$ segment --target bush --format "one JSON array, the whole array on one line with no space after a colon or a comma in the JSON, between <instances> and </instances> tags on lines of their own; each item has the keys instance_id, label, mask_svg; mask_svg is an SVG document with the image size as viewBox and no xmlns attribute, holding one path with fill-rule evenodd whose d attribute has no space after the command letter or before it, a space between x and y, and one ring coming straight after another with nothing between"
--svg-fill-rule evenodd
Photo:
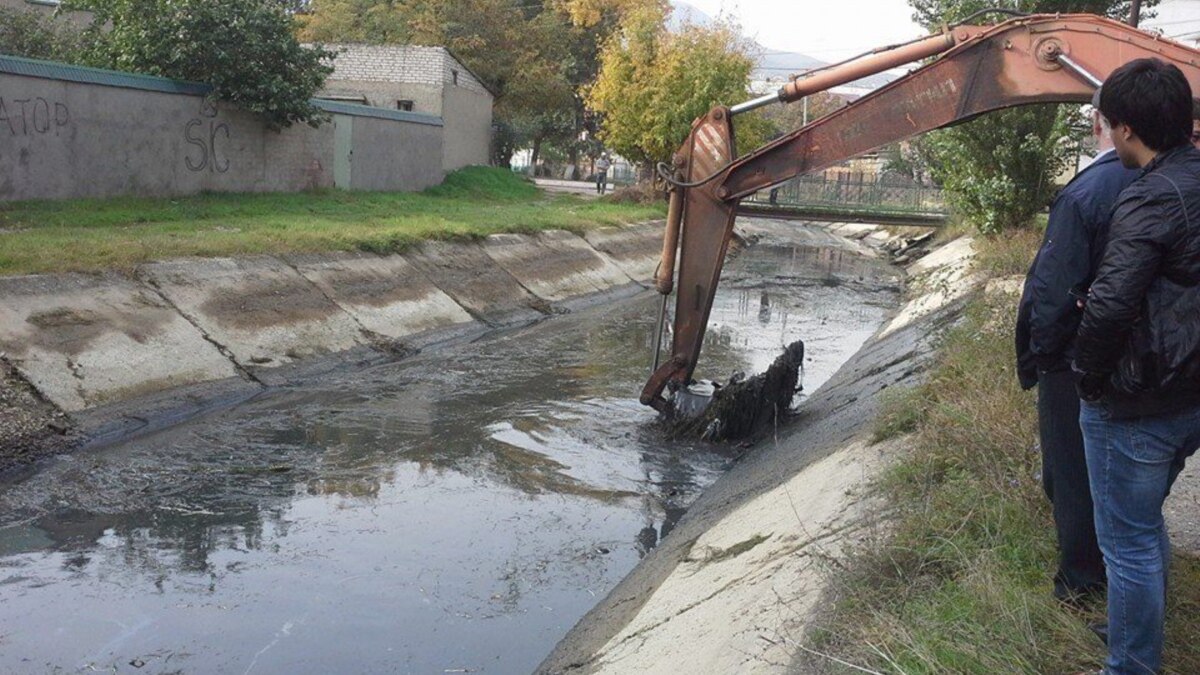
<instances>
[{"instance_id":1,"label":"bush","mask_svg":"<svg viewBox=\"0 0 1200 675\"><path fill-rule=\"evenodd\" d=\"M1038 105L999 111L959 126L931 134L925 146L931 155L935 179L941 183L951 204L983 233L991 234L1028 225L1035 214L1046 208L1058 189L1054 179L1065 168L1074 146L1066 141L1071 135L1072 116L1077 114L1066 106Z\"/></svg>"}]
</instances>

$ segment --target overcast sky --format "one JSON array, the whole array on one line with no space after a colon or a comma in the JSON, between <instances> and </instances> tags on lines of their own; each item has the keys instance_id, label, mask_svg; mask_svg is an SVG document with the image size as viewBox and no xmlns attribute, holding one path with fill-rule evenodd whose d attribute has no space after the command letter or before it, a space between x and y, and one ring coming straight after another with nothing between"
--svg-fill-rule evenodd
<instances>
[{"instance_id":1,"label":"overcast sky","mask_svg":"<svg viewBox=\"0 0 1200 675\"><path fill-rule=\"evenodd\" d=\"M800 52L827 62L854 55L876 47L903 41L924 35L925 31L911 20L912 11L906 0L756 0L685 0L698 9L715 17L722 14L733 16L742 26L745 33L769 49ZM1165 34L1184 40L1200 33L1200 0L1164 0L1157 23L1170 23L1162 27ZM996 6L1008 4L998 0Z\"/></svg>"},{"instance_id":2,"label":"overcast sky","mask_svg":"<svg viewBox=\"0 0 1200 675\"><path fill-rule=\"evenodd\" d=\"M904 0L741 0L685 0L700 10L715 17L722 14L733 17L741 24L746 35L772 50L801 52L824 61L834 61L879 46L907 40L924 34L922 28L911 21L912 10Z\"/></svg>"}]
</instances>

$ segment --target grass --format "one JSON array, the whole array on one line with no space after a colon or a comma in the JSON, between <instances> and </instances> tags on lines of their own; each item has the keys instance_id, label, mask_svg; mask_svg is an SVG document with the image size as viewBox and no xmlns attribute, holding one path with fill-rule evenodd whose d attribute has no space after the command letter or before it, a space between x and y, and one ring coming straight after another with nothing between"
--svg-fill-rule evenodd
<instances>
[{"instance_id":1,"label":"grass","mask_svg":"<svg viewBox=\"0 0 1200 675\"><path fill-rule=\"evenodd\" d=\"M1085 625L1103 617L1103 606L1087 612L1065 608L1052 598L1050 577L1057 563L1051 515L1040 485L1033 392L1022 392L1016 381L1012 342L1016 298L1010 295L980 295L971 302L962 321L944 336L935 365L923 385L890 393L884 401L874 430L877 441L908 433L913 450L876 484L892 515L888 532L862 544L835 575L833 606L811 636L823 652L881 673L1068 673L1099 667L1105 650ZM1178 554L1174 560L1165 657L1167 673L1198 673L1200 667L1200 560ZM980 240L980 268L995 276L1024 272L1041 236L1037 231ZM837 672L857 672L824 661L820 667Z\"/></svg>"},{"instance_id":2,"label":"grass","mask_svg":"<svg viewBox=\"0 0 1200 675\"><path fill-rule=\"evenodd\" d=\"M546 195L530 182L504 169L472 167L449 174L442 184L419 193L323 191L302 193L239 194L221 193L178 198L122 198L0 203L0 275L129 268L144 261L182 256L221 256L269 253L359 250L382 253L397 252L426 239L470 239L500 232L530 232L553 228L580 231L588 228L662 217L662 207L584 200L570 195Z\"/></svg>"}]
</instances>

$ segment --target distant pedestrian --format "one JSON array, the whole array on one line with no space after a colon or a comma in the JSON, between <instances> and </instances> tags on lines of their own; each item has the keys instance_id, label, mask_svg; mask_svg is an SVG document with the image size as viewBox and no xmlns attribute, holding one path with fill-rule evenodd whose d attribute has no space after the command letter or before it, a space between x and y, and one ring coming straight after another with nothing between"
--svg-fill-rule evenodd
<instances>
[{"instance_id":1,"label":"distant pedestrian","mask_svg":"<svg viewBox=\"0 0 1200 675\"><path fill-rule=\"evenodd\" d=\"M1091 599L1102 600L1106 581L1103 559L1097 540L1082 433L1079 426L1080 404L1070 366L1072 346L1082 313L1076 301L1090 286L1106 242L1111 214L1119 194L1138 177L1139 171L1124 168L1112 145L1110 129L1098 110L1098 98L1093 98L1092 131L1097 143L1098 157L1060 192L1051 208L1043 243L1030 267L1019 306L1016 332L1018 376L1024 390L1036 385L1043 489L1051 503L1060 557L1053 581L1053 593L1061 602L1077 603Z\"/></svg>"},{"instance_id":2,"label":"distant pedestrian","mask_svg":"<svg viewBox=\"0 0 1200 675\"><path fill-rule=\"evenodd\" d=\"M1137 59L1115 70L1101 87L1100 108L1111 127L1115 148L1125 167L1141 168L1140 177L1120 194L1112 220L1108 243L1088 296L1077 336L1073 366L1083 402L1081 417L1098 537L1108 576L1108 656L1104 672L1111 675L1158 673L1161 669L1170 544L1162 512L1163 502L1188 457L1200 446L1200 151L1189 143L1192 131L1192 91L1180 69L1156 59Z\"/></svg>"},{"instance_id":3,"label":"distant pedestrian","mask_svg":"<svg viewBox=\"0 0 1200 675\"><path fill-rule=\"evenodd\" d=\"M605 195L607 184L607 172L611 165L608 155L605 153L600 156L595 165L596 171L596 190L599 195Z\"/></svg>"}]
</instances>

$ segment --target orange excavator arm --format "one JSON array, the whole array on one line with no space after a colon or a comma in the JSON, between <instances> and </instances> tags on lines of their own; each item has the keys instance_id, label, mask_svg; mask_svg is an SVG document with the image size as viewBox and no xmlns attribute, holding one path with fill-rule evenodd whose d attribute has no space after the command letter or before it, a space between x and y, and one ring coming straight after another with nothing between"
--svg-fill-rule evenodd
<instances>
[{"instance_id":1,"label":"orange excavator arm","mask_svg":"<svg viewBox=\"0 0 1200 675\"><path fill-rule=\"evenodd\" d=\"M732 108L718 106L693 123L691 133L669 166L658 167L672 185L662 258L654 281L664 300L676 286L676 310L669 358L660 365L656 343L655 368L642 393L641 402L664 412L670 408L662 392L689 384L696 366L740 199L801 174L822 170L873 149L1003 108L1042 102L1087 103L1102 80L1118 67L1137 58L1156 57L1180 67L1194 91L1200 93L1200 51L1115 21L1087 14L1022 16L991 26L960 25L921 40L882 49L790 82L776 93ZM932 61L849 105L739 158L734 149L733 116L775 102L788 102L878 72L930 57ZM678 281L673 280L678 252Z\"/></svg>"}]
</instances>

